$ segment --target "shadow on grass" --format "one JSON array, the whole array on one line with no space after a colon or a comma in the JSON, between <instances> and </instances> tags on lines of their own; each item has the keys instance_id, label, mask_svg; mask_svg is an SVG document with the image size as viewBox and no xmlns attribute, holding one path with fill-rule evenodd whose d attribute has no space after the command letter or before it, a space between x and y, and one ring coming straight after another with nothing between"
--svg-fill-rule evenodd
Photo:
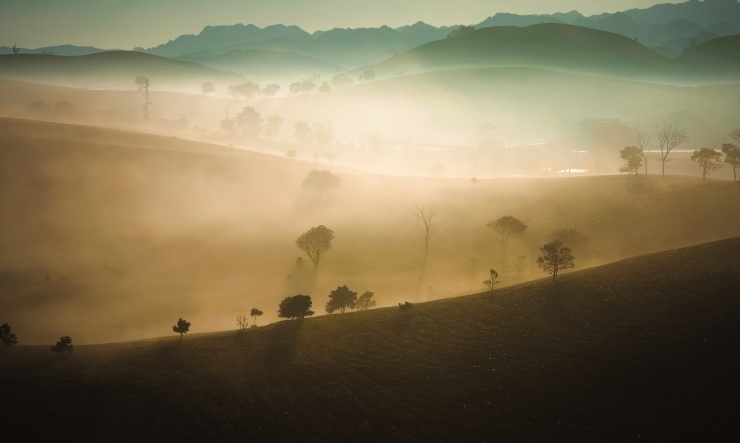
<instances>
[{"instance_id":1,"label":"shadow on grass","mask_svg":"<svg viewBox=\"0 0 740 443\"><path fill-rule=\"evenodd\" d=\"M302 325L302 320L293 320L280 323L269 333L267 346L264 357L264 364L266 369L270 371L276 371L286 366L292 359L295 352L296 341Z\"/></svg>"}]
</instances>

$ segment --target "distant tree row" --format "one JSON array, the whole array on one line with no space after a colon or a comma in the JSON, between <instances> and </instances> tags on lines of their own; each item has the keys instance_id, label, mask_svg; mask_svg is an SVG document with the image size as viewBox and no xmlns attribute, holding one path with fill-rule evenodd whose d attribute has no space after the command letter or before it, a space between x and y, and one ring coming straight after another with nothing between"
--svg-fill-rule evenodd
<instances>
[{"instance_id":1,"label":"distant tree row","mask_svg":"<svg viewBox=\"0 0 740 443\"><path fill-rule=\"evenodd\" d=\"M727 143L722 145L721 152L705 147L694 151L690 159L701 168L704 181L707 174L722 167L724 153L724 162L733 168L733 178L736 182L736 170L740 163L740 149L737 144ZM626 162L620 167L619 172L639 174L639 169L644 168L644 173L647 174L647 168L650 157L650 153L646 149L649 143L650 138L647 133L641 133L638 137L638 146L627 146L620 151L620 157ZM669 161L670 154L679 145L689 140L684 131L668 123L656 129L656 136L660 153L659 159L662 165L661 172L663 176L665 172L665 163ZM735 129L728 136L740 145L740 129Z\"/></svg>"}]
</instances>

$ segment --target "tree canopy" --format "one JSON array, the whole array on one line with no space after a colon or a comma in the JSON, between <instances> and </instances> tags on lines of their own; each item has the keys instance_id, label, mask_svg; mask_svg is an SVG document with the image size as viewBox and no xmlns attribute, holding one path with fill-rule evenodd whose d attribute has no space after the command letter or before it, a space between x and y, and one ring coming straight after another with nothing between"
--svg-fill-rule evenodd
<instances>
[{"instance_id":1,"label":"tree canopy","mask_svg":"<svg viewBox=\"0 0 740 443\"><path fill-rule=\"evenodd\" d=\"M733 169L733 177L734 181L738 180L736 179L736 170L739 165L740 167L740 148L739 148L733 144L722 144L722 151L725 155L724 162L730 165Z\"/></svg>"},{"instance_id":2,"label":"tree canopy","mask_svg":"<svg viewBox=\"0 0 740 443\"><path fill-rule=\"evenodd\" d=\"M705 182L707 173L719 169L722 165L722 154L714 149L706 148L702 148L699 150L695 150L690 158L690 159L698 164L702 169L702 177Z\"/></svg>"},{"instance_id":3,"label":"tree canopy","mask_svg":"<svg viewBox=\"0 0 740 443\"><path fill-rule=\"evenodd\" d=\"M337 310L344 314L346 308L354 308L357 300L357 292L352 291L345 285L337 288L329 293L329 301L326 305L326 312L330 314Z\"/></svg>"},{"instance_id":4,"label":"tree canopy","mask_svg":"<svg viewBox=\"0 0 740 443\"><path fill-rule=\"evenodd\" d=\"M299 319L314 315L314 311L311 310L312 304L311 296L298 294L300 295L290 296L283 299L279 306L278 317L282 318Z\"/></svg>"},{"instance_id":5,"label":"tree canopy","mask_svg":"<svg viewBox=\"0 0 740 443\"><path fill-rule=\"evenodd\" d=\"M58 342L55 345L51 346L51 350L59 354L71 354L74 348L73 346L71 337L67 336L62 336Z\"/></svg>"},{"instance_id":6,"label":"tree canopy","mask_svg":"<svg viewBox=\"0 0 740 443\"><path fill-rule=\"evenodd\" d=\"M633 146L627 146L620 151L620 157L627 162L619 168L619 172L633 173L636 175L638 175L639 170L643 164L643 149Z\"/></svg>"},{"instance_id":7,"label":"tree canopy","mask_svg":"<svg viewBox=\"0 0 740 443\"><path fill-rule=\"evenodd\" d=\"M317 190L320 196L327 190L337 188L340 183L340 178L329 170L318 170L314 169L305 177L302 183L303 188L311 188Z\"/></svg>"},{"instance_id":8,"label":"tree canopy","mask_svg":"<svg viewBox=\"0 0 740 443\"><path fill-rule=\"evenodd\" d=\"M355 308L358 310L367 310L375 306L377 302L373 298L375 293L367 291L360 295L355 303Z\"/></svg>"},{"instance_id":9,"label":"tree canopy","mask_svg":"<svg viewBox=\"0 0 740 443\"><path fill-rule=\"evenodd\" d=\"M554 281L558 274L561 270L574 267L572 251L559 240L556 240L546 244L539 248L543 255L537 258L537 265L546 272L552 275Z\"/></svg>"},{"instance_id":10,"label":"tree canopy","mask_svg":"<svg viewBox=\"0 0 740 443\"><path fill-rule=\"evenodd\" d=\"M312 261L315 267L318 267L321 256L325 254L332 247L331 242L335 237L333 231L323 225L319 225L310 229L302 234L296 241L296 245L307 254Z\"/></svg>"},{"instance_id":11,"label":"tree canopy","mask_svg":"<svg viewBox=\"0 0 740 443\"><path fill-rule=\"evenodd\" d=\"M14 345L18 343L17 339L16 334L12 333L10 325L7 323L3 323L5 324L0 325L0 346L2 346L4 351L9 347Z\"/></svg>"},{"instance_id":12,"label":"tree canopy","mask_svg":"<svg viewBox=\"0 0 740 443\"><path fill-rule=\"evenodd\" d=\"M176 324L172 327L173 331L173 332L181 334L180 335L180 339L182 340L182 335L188 332L189 332L189 328L192 324L181 318L179 318Z\"/></svg>"}]
</instances>

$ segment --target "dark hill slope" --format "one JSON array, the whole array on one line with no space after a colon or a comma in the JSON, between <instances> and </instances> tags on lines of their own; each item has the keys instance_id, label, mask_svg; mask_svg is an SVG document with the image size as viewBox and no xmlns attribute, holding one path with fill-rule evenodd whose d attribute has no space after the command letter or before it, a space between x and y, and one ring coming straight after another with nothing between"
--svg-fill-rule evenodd
<instances>
[{"instance_id":1,"label":"dark hill slope","mask_svg":"<svg viewBox=\"0 0 740 443\"><path fill-rule=\"evenodd\" d=\"M480 29L461 36L432 42L416 48L373 67L380 75L386 75L465 67L498 66L524 66L566 70L575 72L633 76L637 77L650 76L663 71L668 64L666 59L636 42L621 35L570 25L547 23L523 27L494 27Z\"/></svg>"},{"instance_id":2,"label":"dark hill slope","mask_svg":"<svg viewBox=\"0 0 740 443\"><path fill-rule=\"evenodd\" d=\"M740 302L740 238L639 257L562 276L558 284L542 280L494 292L416 305L410 314L391 308L277 324L240 333L230 332L185 337L181 344L176 337L111 345L79 346L71 358L58 358L45 347L20 347L2 356L4 380L4 432L31 440L52 436L61 439L201 441L205 440L320 441L593 441L670 440L736 441L739 387L737 381Z\"/></svg>"},{"instance_id":3,"label":"dark hill slope","mask_svg":"<svg viewBox=\"0 0 740 443\"><path fill-rule=\"evenodd\" d=\"M99 53L79 56L63 56L32 54L0 55L0 78L60 85L81 86L93 88L133 88L136 75L149 77L152 88L157 89L166 84L200 84L204 81L238 81L242 76L206 67L195 63L170 59L149 54L127 51L108 51Z\"/></svg>"},{"instance_id":4,"label":"dark hill slope","mask_svg":"<svg viewBox=\"0 0 740 443\"><path fill-rule=\"evenodd\" d=\"M705 71L706 75L733 79L734 84L738 82L740 69L740 35L732 35L734 36L722 37L710 40L700 44L686 51L680 56L676 58L676 62L689 66L697 70Z\"/></svg>"}]
</instances>

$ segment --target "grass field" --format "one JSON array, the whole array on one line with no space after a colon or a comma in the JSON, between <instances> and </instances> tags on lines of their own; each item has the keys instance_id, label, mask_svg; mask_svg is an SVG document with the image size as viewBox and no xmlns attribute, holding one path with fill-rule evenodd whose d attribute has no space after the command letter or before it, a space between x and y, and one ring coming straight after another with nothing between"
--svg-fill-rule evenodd
<instances>
[{"instance_id":1,"label":"grass field","mask_svg":"<svg viewBox=\"0 0 740 443\"><path fill-rule=\"evenodd\" d=\"M18 346L1 357L4 391L3 432L9 441L48 438L90 441L172 440L373 441L735 441L738 436L738 331L740 268L740 238L638 257L560 276L556 285L545 279L475 295L417 304L409 314L392 307L297 321L286 321L238 333L233 331L185 336L181 344L177 336L116 344L78 346L69 359L52 354L46 346Z\"/></svg>"}]
</instances>

